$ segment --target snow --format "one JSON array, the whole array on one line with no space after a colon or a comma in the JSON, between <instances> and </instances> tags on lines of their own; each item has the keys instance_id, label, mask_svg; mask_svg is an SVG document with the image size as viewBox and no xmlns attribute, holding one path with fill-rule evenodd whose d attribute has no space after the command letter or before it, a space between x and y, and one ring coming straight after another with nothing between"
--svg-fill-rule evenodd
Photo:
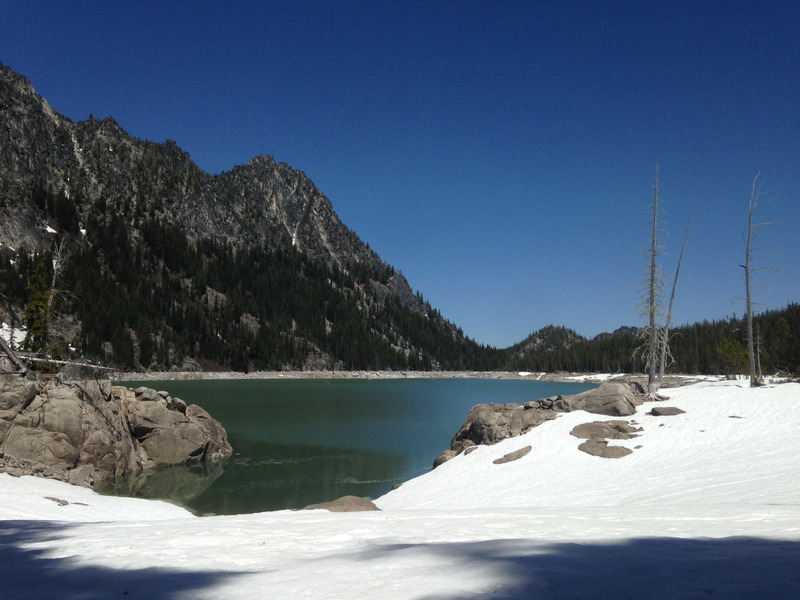
<instances>
[{"instance_id":1,"label":"snow","mask_svg":"<svg viewBox=\"0 0 800 600\"><path fill-rule=\"evenodd\" d=\"M644 429L637 438L615 442L635 450L621 460L592 457L576 450L580 441L568 434L575 424L608 418L580 412L565 414L523 435L458 457L375 501L381 512L283 511L248 515L197 517L167 503L100 496L84 489L42 479L0 476L0 577L4 598L299 598L773 598L800 598L800 478L796 477L800 448L800 385L792 383L751 389L746 381L701 383L662 391L671 398L663 404L682 408L687 413L668 417L648 416L652 403L643 404L631 419ZM534 449L520 460L496 466L492 460L529 444Z\"/></svg>"},{"instance_id":2,"label":"snow","mask_svg":"<svg viewBox=\"0 0 800 600\"><path fill-rule=\"evenodd\" d=\"M14 329L14 339L12 344L15 349L20 347L24 340L26 335L26 329L22 327L18 327ZM0 323L0 335L6 342L10 344L12 343L11 336L11 328L9 324L5 322Z\"/></svg>"},{"instance_id":3,"label":"snow","mask_svg":"<svg viewBox=\"0 0 800 600\"><path fill-rule=\"evenodd\" d=\"M583 381L588 381L601 383L602 382L609 381L616 378L624 378L626 374L617 374L604 373L600 374L591 374L575 376L569 376L564 378L568 380Z\"/></svg>"},{"instance_id":4,"label":"snow","mask_svg":"<svg viewBox=\"0 0 800 600\"><path fill-rule=\"evenodd\" d=\"M48 225L46 228L46 232L49 233L57 233L57 231L55 229Z\"/></svg>"}]
</instances>

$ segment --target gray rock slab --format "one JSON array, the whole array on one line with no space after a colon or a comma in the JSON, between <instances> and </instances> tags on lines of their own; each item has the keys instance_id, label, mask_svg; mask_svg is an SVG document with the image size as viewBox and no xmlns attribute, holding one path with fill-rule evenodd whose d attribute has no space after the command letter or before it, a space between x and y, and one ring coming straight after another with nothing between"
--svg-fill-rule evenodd
<instances>
[{"instance_id":1,"label":"gray rock slab","mask_svg":"<svg viewBox=\"0 0 800 600\"><path fill-rule=\"evenodd\" d=\"M518 460L528 454L532 450L531 446L527 446L515 451L507 454L502 457L497 459L493 461L493 464L503 464Z\"/></svg>"},{"instance_id":2,"label":"gray rock slab","mask_svg":"<svg viewBox=\"0 0 800 600\"><path fill-rule=\"evenodd\" d=\"M380 510L373 502L365 498L354 496L345 496L330 502L309 505L305 507L305 510L323 509L332 512L351 512L374 511Z\"/></svg>"}]
</instances>

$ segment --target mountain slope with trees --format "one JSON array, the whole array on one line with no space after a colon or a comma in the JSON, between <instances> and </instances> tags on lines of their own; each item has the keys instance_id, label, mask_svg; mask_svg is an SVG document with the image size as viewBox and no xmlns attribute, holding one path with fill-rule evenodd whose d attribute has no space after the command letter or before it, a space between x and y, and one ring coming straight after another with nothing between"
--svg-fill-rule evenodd
<instances>
[{"instance_id":1,"label":"mountain slope with trees","mask_svg":"<svg viewBox=\"0 0 800 600\"><path fill-rule=\"evenodd\" d=\"M111 117L74 122L56 112L23 76L0 64L0 318L6 327L27 331L26 348L58 358L83 357L125 369L157 370L174 369L238 370L295 369L495 370L602 372L641 372L645 365L634 356L636 328L626 328L588 340L564 327L548 326L508 349L491 348L471 340L412 290L403 275L386 263L339 220L331 204L304 173L262 155L215 177L200 170L175 142L156 143L131 137ZM674 371L692 373L741 372L748 359L742 320L735 318L680 327L670 332ZM800 372L800 309L795 304L755 317L759 354L763 371Z\"/></svg>"},{"instance_id":2,"label":"mountain slope with trees","mask_svg":"<svg viewBox=\"0 0 800 600\"><path fill-rule=\"evenodd\" d=\"M328 200L303 173L263 155L216 177L202 172L174 142L156 143L132 138L111 118L73 122L54 111L25 78L0 65L0 268L6 321L28 329L27 347L57 354L82 354L123 368L168 369L192 361L204 368L241 370L295 368L392 369L455 369L496 366L495 352L472 341L412 291L404 277L387 264L340 221ZM56 247L64 250L62 269L55 273L53 258Z\"/></svg>"},{"instance_id":3,"label":"mountain slope with trees","mask_svg":"<svg viewBox=\"0 0 800 600\"><path fill-rule=\"evenodd\" d=\"M644 356L635 352L641 343L635 327L623 327L612 333L606 333L587 339L566 328L548 327L533 334L528 339L544 340L522 352L525 342L511 348L511 354L506 358L505 367L510 370L551 372L555 371L621 373L637 373L645 370ZM673 360L668 371L692 374L721 374L734 375L748 373L747 332L746 318L734 315L730 318L680 326L672 329L669 341ZM757 353L764 373L800 374L800 305L793 303L782 309L771 310L755 316L753 322L759 341Z\"/></svg>"}]
</instances>

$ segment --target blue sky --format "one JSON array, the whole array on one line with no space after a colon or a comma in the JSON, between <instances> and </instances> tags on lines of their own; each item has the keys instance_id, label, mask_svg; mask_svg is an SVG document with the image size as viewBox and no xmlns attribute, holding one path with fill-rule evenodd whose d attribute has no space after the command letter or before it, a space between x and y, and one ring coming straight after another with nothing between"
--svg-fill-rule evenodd
<instances>
[{"instance_id":1,"label":"blue sky","mask_svg":"<svg viewBox=\"0 0 800 600\"><path fill-rule=\"evenodd\" d=\"M157 141L173 138L204 170L216 174L264 153L305 172L330 199L341 218L448 318L479 342L504 347L548 324L563 324L587 336L642 322L637 307L655 169L659 167L668 254L661 264L671 280L691 205L693 221L673 317L677 324L744 313L743 240L752 180L759 171L764 184L757 220L781 223L763 229L758 240L764 269L756 273L758 310L778 308L800 300L800 10L798 2L300 2L0 2L0 61L28 77L55 109L74 120L112 116L132 135Z\"/></svg>"}]
</instances>

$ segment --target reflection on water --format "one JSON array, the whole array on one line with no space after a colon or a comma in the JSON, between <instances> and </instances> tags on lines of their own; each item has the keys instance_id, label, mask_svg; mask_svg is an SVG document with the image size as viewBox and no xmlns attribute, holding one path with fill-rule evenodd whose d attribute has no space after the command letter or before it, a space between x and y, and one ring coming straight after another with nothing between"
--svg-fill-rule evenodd
<instances>
[{"instance_id":1,"label":"reflection on water","mask_svg":"<svg viewBox=\"0 0 800 600\"><path fill-rule=\"evenodd\" d=\"M451 380L247 380L147 382L146 386L169 391L172 395L203 407L226 428L235 455L223 464L165 469L140 474L120 481L111 493L172 500L200 514L236 514L285 509L295 509L348 495L375 498L389 491L392 486L429 471L435 457L446 448L474 404L489 402L523 402L557 394L571 394L595 387L587 384L560 384L524 381L455 379Z\"/></svg>"},{"instance_id":2,"label":"reflection on water","mask_svg":"<svg viewBox=\"0 0 800 600\"><path fill-rule=\"evenodd\" d=\"M224 467L223 463L199 463L189 466L181 466L141 471L119 478L114 481L98 484L96 491L106 494L146 498L156 498L165 500L185 506L190 506L194 500L203 494L223 472Z\"/></svg>"},{"instance_id":3,"label":"reflection on water","mask_svg":"<svg viewBox=\"0 0 800 600\"><path fill-rule=\"evenodd\" d=\"M298 508L347 495L373 497L385 488L390 489L392 484L401 481L404 463L404 457L337 447L324 447L304 445L260 443L232 440L236 453L225 465L225 471L212 488L193 500L189 506L199 514L236 514L249 512Z\"/></svg>"}]
</instances>

